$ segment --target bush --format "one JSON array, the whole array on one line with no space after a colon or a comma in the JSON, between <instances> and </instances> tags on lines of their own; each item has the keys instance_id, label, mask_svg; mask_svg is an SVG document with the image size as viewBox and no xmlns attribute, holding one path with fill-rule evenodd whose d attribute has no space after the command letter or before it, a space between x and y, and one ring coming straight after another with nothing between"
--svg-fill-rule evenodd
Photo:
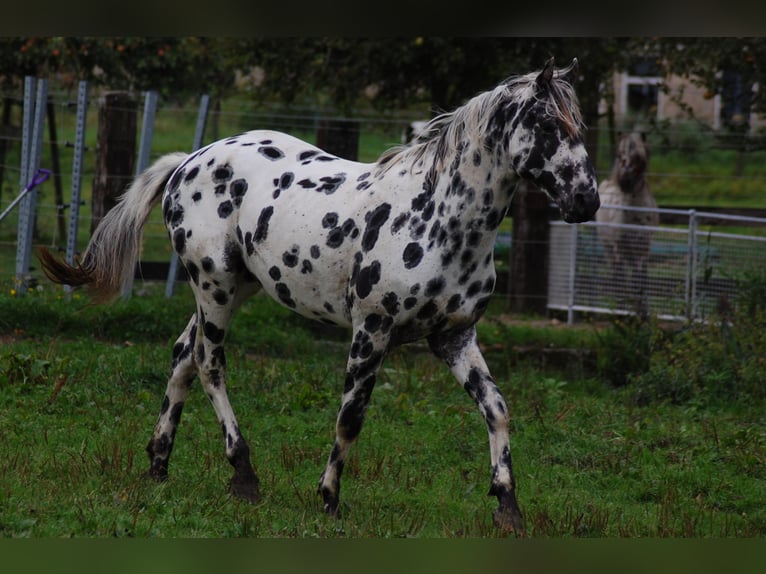
<instances>
[{"instance_id":1,"label":"bush","mask_svg":"<svg viewBox=\"0 0 766 574\"><path fill-rule=\"evenodd\" d=\"M615 318L609 328L605 331L597 334L596 344L597 360L597 372L600 378L609 385L615 387L622 387L629 383L633 377L648 370L652 356L657 348L664 333L651 318L645 318L630 315Z\"/></svg>"},{"instance_id":2,"label":"bush","mask_svg":"<svg viewBox=\"0 0 766 574\"><path fill-rule=\"evenodd\" d=\"M600 340L599 359L600 375L605 382L614 385L632 385L632 400L639 404L661 401L667 401L678 404L700 401L737 401L766 399L766 333L763 327L766 320L766 271L758 269L742 272L737 279L739 295L731 308L722 310L721 314L705 322L690 323L675 332L662 328L650 321L643 322L636 319L616 321L614 327Z\"/></svg>"}]
</instances>

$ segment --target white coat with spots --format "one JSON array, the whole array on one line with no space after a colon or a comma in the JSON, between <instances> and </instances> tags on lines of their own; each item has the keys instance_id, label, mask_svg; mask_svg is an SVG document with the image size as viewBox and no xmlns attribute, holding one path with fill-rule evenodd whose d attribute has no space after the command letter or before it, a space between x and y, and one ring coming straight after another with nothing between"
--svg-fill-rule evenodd
<instances>
[{"instance_id":1,"label":"white coat with spots","mask_svg":"<svg viewBox=\"0 0 766 574\"><path fill-rule=\"evenodd\" d=\"M222 425L226 454L234 469L231 493L250 500L260 499L258 480L251 465L249 450L226 395L224 339L232 317L240 303L260 289L304 317L351 328L352 335L335 441L318 484L326 512L337 514L342 470L349 448L360 432L379 368L390 348L424 337L476 403L488 427L492 476L490 493L500 500L494 518L500 527L518 531L524 526L516 498L509 443L507 406L480 352L474 326L486 308L495 283L493 252L497 229L509 207L516 180L527 177L549 193L568 222L589 220L599 207L595 175L581 138L582 123L569 77L577 64L556 72L551 59L542 71L515 77L430 122L426 139L386 152L377 162L368 164L343 160L289 135L271 131L252 131L214 143L190 155L176 153L160 159L135 181L116 208L109 212L93 235L80 266L69 266L43 251L40 256L49 278L61 283L90 286L98 298L113 298L133 271L138 254L141 229L152 207L160 201L173 247L188 271L198 307L173 349L173 368L155 430L148 446L151 476L165 480L175 434L191 382L198 375Z\"/></svg>"}]
</instances>

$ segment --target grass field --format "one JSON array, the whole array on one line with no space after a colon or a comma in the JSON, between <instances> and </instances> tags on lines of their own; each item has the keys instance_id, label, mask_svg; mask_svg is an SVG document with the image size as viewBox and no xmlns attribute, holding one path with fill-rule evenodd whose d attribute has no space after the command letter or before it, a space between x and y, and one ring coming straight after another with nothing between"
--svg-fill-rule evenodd
<instances>
[{"instance_id":1,"label":"grass field","mask_svg":"<svg viewBox=\"0 0 766 574\"><path fill-rule=\"evenodd\" d=\"M229 497L225 487L230 476L213 411L198 386L192 391L180 426L167 483L157 485L144 477L149 462L144 452L162 399L172 343L194 307L186 289L168 301L149 285L147 294L105 307L91 307L78 294L70 303L53 288L44 287L22 298L0 293L0 537L324 537L504 537L490 522L495 501L486 495L490 479L486 429L473 403L439 362L417 345L397 350L386 362L371 402L367 423L347 465L341 498L342 519L324 517L315 486L332 442L346 355L345 332L322 332L261 296L251 300L236 317L227 348L230 396L260 476L264 502L254 507ZM512 410L512 452L528 537L759 537L766 534L766 418L763 399L636 403L633 386L617 387L600 377L591 360L573 360L561 368L521 359L516 347L522 343L595 351L606 327L582 326L576 330L535 323L509 323L496 308L478 325L488 360Z\"/></svg>"}]
</instances>

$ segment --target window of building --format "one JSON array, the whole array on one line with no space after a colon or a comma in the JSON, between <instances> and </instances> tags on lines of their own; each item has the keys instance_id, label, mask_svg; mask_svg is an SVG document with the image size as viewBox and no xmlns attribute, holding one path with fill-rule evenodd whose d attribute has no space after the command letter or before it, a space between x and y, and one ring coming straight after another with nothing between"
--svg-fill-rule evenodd
<instances>
[{"instance_id":1,"label":"window of building","mask_svg":"<svg viewBox=\"0 0 766 574\"><path fill-rule=\"evenodd\" d=\"M655 58L641 58L634 61L622 75L622 84L620 110L623 116L642 117L648 118L652 117L661 118L659 87L662 81L661 72Z\"/></svg>"}]
</instances>

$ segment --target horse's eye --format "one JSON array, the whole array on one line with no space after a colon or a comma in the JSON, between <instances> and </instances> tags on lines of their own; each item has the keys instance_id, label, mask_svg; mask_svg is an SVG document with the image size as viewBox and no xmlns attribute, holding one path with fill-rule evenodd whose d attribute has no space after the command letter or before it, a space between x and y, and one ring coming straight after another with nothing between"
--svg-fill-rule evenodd
<instances>
[{"instance_id":1,"label":"horse's eye","mask_svg":"<svg viewBox=\"0 0 766 574\"><path fill-rule=\"evenodd\" d=\"M556 126L555 121L547 120L540 123L540 127L543 132L547 134L552 134L556 132Z\"/></svg>"}]
</instances>

